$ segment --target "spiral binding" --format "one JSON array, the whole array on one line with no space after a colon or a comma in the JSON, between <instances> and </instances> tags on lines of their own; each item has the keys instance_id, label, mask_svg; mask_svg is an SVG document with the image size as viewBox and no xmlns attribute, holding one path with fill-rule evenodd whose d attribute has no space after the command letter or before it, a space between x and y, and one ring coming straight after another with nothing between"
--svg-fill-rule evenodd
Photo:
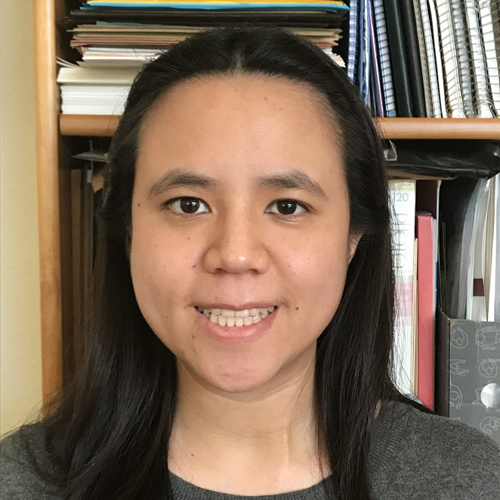
<instances>
[{"instance_id":1,"label":"spiral binding","mask_svg":"<svg viewBox=\"0 0 500 500\"><path fill-rule=\"evenodd\" d=\"M500 63L500 1L494 0L492 1L483 1L479 2L479 11L482 35L484 46L487 74L490 86L491 98L496 116L500 114L500 73L499 69ZM497 29L495 31L495 24Z\"/></svg>"},{"instance_id":2,"label":"spiral binding","mask_svg":"<svg viewBox=\"0 0 500 500\"><path fill-rule=\"evenodd\" d=\"M436 4L439 21L442 58L445 72L446 92L446 99L447 115L452 118L465 118L464 100L460 83L460 76L456 46L455 32L453 26L451 2L447 0L438 0Z\"/></svg>"},{"instance_id":3,"label":"spiral binding","mask_svg":"<svg viewBox=\"0 0 500 500\"><path fill-rule=\"evenodd\" d=\"M486 63L486 53L481 28L479 0L465 0L465 13L470 41L469 39L470 54L473 73L473 98L476 117L483 118L495 117L496 113L493 104L491 94L491 90Z\"/></svg>"}]
</instances>

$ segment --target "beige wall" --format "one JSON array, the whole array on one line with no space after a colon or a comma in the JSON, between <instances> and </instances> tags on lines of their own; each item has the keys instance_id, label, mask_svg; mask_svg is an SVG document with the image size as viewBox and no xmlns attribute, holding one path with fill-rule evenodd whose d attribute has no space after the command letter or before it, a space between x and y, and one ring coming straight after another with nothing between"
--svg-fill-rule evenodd
<instances>
[{"instance_id":1,"label":"beige wall","mask_svg":"<svg viewBox=\"0 0 500 500\"><path fill-rule=\"evenodd\" d=\"M35 141L34 102L33 17L32 0L0 0L0 335L0 391L0 430L2 434L23 423L27 418L35 415L41 400L40 308Z\"/></svg>"}]
</instances>

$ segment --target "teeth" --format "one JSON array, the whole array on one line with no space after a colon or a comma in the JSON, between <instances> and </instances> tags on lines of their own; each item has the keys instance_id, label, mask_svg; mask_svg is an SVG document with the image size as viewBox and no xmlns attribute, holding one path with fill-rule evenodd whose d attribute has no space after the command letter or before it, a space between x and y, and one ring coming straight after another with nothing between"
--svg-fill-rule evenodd
<instances>
[{"instance_id":1,"label":"teeth","mask_svg":"<svg viewBox=\"0 0 500 500\"><path fill-rule=\"evenodd\" d=\"M260 321L266 317L276 309L273 305L266 308L253 309L237 311L222 309L197 309L211 321L221 326L236 327L247 326Z\"/></svg>"}]
</instances>

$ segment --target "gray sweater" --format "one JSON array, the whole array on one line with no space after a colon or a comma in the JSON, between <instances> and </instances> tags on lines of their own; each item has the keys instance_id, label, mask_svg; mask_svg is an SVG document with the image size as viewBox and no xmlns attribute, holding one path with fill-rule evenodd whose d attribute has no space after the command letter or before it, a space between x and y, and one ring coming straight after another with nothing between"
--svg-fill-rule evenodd
<instances>
[{"instance_id":1,"label":"gray sweater","mask_svg":"<svg viewBox=\"0 0 500 500\"><path fill-rule=\"evenodd\" d=\"M426 414L402 403L395 403L387 406L375 423L370 454L370 472L375 500L500 500L500 450L494 441L477 430L459 422L442 417ZM30 462L18 431L1 440L1 466L0 500L52 500L61 498L35 474ZM230 495L202 489L172 474L171 475L175 498L179 500L320 500L333 499L325 491L325 481L306 489L283 494L255 497ZM37 460L43 460L44 453L40 444L42 439L36 432L37 427L33 426L30 441L34 447Z\"/></svg>"}]
</instances>

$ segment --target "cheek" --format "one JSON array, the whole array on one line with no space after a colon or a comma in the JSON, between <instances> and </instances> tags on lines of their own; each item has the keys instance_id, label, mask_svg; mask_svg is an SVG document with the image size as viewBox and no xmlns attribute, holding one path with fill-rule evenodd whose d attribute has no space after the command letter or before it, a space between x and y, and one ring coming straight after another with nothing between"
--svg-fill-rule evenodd
<instances>
[{"instance_id":1,"label":"cheek","mask_svg":"<svg viewBox=\"0 0 500 500\"><path fill-rule=\"evenodd\" d=\"M304 308L303 314L306 319L314 318L322 325L326 326L334 315L340 301L344 287L348 264L348 250L346 242L347 236L332 232L332 237L326 238L303 238L300 250L296 248L289 250L287 259L290 287L294 289L297 302L295 307Z\"/></svg>"},{"instance_id":2,"label":"cheek","mask_svg":"<svg viewBox=\"0 0 500 500\"><path fill-rule=\"evenodd\" d=\"M142 313L155 332L164 330L165 322L175 321L175 309L185 304L186 298L196 265L196 254L189 246L190 240L178 236L174 238L165 231L156 229L153 224L147 224L145 220L135 224L133 228L130 260L132 280L136 298Z\"/></svg>"}]
</instances>

